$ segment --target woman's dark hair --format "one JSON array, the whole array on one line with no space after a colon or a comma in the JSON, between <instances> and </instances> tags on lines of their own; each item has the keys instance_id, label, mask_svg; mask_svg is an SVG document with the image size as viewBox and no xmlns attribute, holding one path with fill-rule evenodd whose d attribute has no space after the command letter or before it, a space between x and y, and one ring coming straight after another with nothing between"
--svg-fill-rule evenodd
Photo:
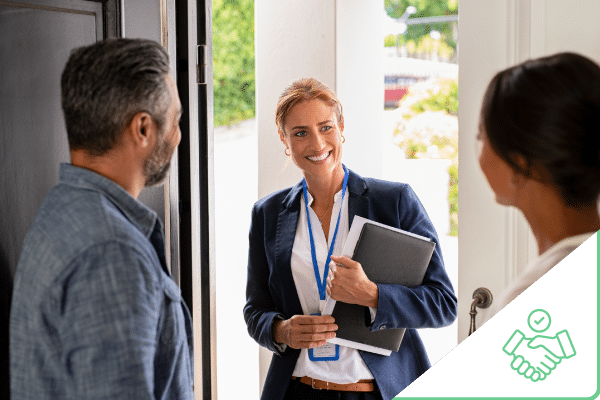
<instances>
[{"instance_id":1,"label":"woman's dark hair","mask_svg":"<svg viewBox=\"0 0 600 400\"><path fill-rule=\"evenodd\" d=\"M597 201L600 191L600 67L588 58L572 53L560 53L550 56L531 60L499 72L488 85L484 98L480 118L480 128L496 153L519 173L530 176L532 167L542 171L543 180L553 185L559 190L567 205L574 207L591 204ZM516 161L520 155L526 162L526 167Z\"/></svg>"},{"instance_id":2,"label":"woman's dark hair","mask_svg":"<svg viewBox=\"0 0 600 400\"><path fill-rule=\"evenodd\" d=\"M161 45L151 40L137 39L108 39L92 45L75 49L68 60L61 77L62 103L70 148L86 150L93 155L100 156L113 148L126 126L138 112L147 112L152 116L160 131L164 123L166 112L171 102L171 96L165 78L169 71L169 61L167 53Z\"/></svg>"}]
</instances>

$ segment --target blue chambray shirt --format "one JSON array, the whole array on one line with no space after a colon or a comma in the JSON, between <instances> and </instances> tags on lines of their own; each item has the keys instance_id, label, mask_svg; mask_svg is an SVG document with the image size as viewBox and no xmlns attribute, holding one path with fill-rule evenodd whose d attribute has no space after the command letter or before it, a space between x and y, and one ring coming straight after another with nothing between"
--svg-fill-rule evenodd
<instances>
[{"instance_id":1,"label":"blue chambray shirt","mask_svg":"<svg viewBox=\"0 0 600 400\"><path fill-rule=\"evenodd\" d=\"M12 399L193 399L192 327L189 312L181 297L179 289L166 271L162 224L155 213L131 196L116 183L93 172L63 163L60 167L60 183L51 190L44 200L26 236L16 273L10 321L10 366Z\"/></svg>"}]
</instances>

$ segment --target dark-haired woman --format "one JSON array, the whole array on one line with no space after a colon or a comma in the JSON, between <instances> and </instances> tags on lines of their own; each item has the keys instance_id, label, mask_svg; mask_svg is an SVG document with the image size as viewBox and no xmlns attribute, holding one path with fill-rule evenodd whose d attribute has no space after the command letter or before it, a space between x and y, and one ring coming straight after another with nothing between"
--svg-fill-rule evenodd
<instances>
[{"instance_id":1,"label":"dark-haired woman","mask_svg":"<svg viewBox=\"0 0 600 400\"><path fill-rule=\"evenodd\" d=\"M415 328L438 327L450 324L456 318L456 298L444 268L439 245L435 250L421 286L410 288L398 285L378 284L368 279L359 263L340 256L353 218L358 215L430 238L437 243L437 235L422 205L408 185L360 177L342 164L344 119L341 106L333 91L315 79L300 79L287 88L279 98L276 115L276 121L285 151L305 177L295 186L272 194L257 202L253 208L249 242L248 277L244 315L250 335L261 345L274 352L262 395L265 400L317 399L372 400L393 398L431 365ZM371 330L407 328L399 351L385 356L328 344L326 340L334 337L337 328L333 317L317 315L327 292L335 300L362 305L370 308Z\"/></svg>"},{"instance_id":2,"label":"dark-haired woman","mask_svg":"<svg viewBox=\"0 0 600 400\"><path fill-rule=\"evenodd\" d=\"M479 139L481 144L479 164L499 204L516 207L522 212L529 224L537 242L539 257L530 263L518 280L501 295L486 315L490 318L598 230L600 225L597 203L600 192L600 129L598 123L600 112L600 67L588 58L572 53L562 53L528 61L497 73L488 86L481 110Z\"/></svg>"}]
</instances>

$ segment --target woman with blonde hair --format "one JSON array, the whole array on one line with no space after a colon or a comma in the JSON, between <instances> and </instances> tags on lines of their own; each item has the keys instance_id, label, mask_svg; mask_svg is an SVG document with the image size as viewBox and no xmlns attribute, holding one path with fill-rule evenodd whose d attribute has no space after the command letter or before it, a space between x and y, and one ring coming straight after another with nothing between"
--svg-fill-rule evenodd
<instances>
[{"instance_id":1,"label":"woman with blonde hair","mask_svg":"<svg viewBox=\"0 0 600 400\"><path fill-rule=\"evenodd\" d=\"M431 366L416 329L441 327L452 323L456 316L456 298L445 270L436 232L418 198L408 185L361 177L342 164L344 122L342 106L333 92L317 79L307 78L293 82L279 97L276 114L276 124L285 152L302 172L304 179L293 187L276 192L258 201L253 207L249 241L248 276L244 316L250 335L262 346L274 352L261 399L391 399ZM340 256L352 221L357 215L427 237L436 242L436 247L421 286L412 288L369 281L358 262ZM365 322L371 330L407 328L399 351L385 356L326 343L335 336L337 326L333 317L319 315L327 292L335 300L369 307L371 319Z\"/></svg>"},{"instance_id":2,"label":"woman with blonde hair","mask_svg":"<svg viewBox=\"0 0 600 400\"><path fill-rule=\"evenodd\" d=\"M486 314L488 319L515 298L600 228L600 220L597 203L600 192L600 129L598 123L600 112L600 67L589 59L575 53L561 53L531 60L499 72L488 85L481 110L478 139L481 145L479 164L499 204L516 207L523 213L536 239L539 257L529 264L517 281L498 298Z\"/></svg>"}]
</instances>

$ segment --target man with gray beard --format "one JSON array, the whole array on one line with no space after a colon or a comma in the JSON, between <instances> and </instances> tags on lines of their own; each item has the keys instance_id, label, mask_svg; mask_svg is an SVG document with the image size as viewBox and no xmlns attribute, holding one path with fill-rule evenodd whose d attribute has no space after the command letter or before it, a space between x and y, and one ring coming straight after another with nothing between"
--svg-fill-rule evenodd
<instances>
[{"instance_id":1,"label":"man with gray beard","mask_svg":"<svg viewBox=\"0 0 600 400\"><path fill-rule=\"evenodd\" d=\"M77 49L72 54L62 74L62 100L72 163L60 165L60 181L45 198L27 234L16 271L10 325L11 399L193 399L193 370L191 317L178 288L170 276L166 265L162 224L155 213L136 199L144 187L160 183L168 173L171 157L181 138L179 125L182 109L176 86L169 72L168 55L159 44L148 40L112 39Z\"/></svg>"}]
</instances>

